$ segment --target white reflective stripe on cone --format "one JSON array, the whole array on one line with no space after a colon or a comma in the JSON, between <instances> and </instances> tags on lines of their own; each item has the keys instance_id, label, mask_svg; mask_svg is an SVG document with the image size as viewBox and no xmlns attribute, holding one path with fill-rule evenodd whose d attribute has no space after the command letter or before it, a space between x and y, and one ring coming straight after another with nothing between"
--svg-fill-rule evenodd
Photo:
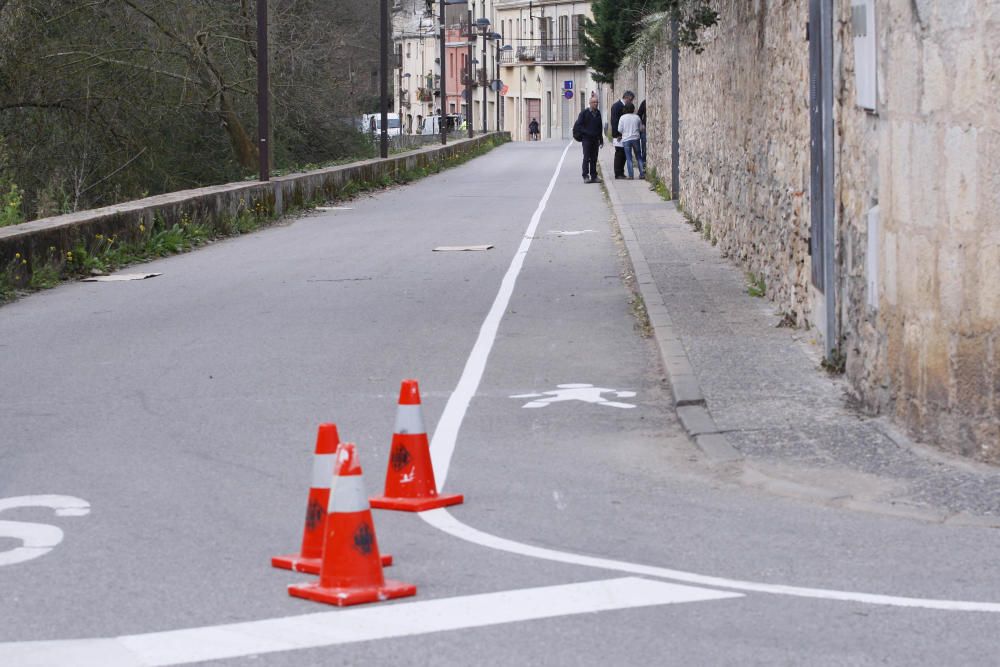
<instances>
[{"instance_id":1,"label":"white reflective stripe on cone","mask_svg":"<svg viewBox=\"0 0 1000 667\"><path fill-rule=\"evenodd\" d=\"M312 470L312 477L311 488L329 488L336 462L336 454L316 454L314 457L314 462Z\"/></svg>"},{"instance_id":2,"label":"white reflective stripe on cone","mask_svg":"<svg viewBox=\"0 0 1000 667\"><path fill-rule=\"evenodd\" d=\"M328 507L328 514L335 513L348 513L364 511L370 509L368 498L365 489L362 475L352 475L348 476L333 476Z\"/></svg>"},{"instance_id":3,"label":"white reflective stripe on cone","mask_svg":"<svg viewBox=\"0 0 1000 667\"><path fill-rule=\"evenodd\" d=\"M396 418L394 433L401 434L415 434L426 433L422 417L421 405L399 405Z\"/></svg>"}]
</instances>

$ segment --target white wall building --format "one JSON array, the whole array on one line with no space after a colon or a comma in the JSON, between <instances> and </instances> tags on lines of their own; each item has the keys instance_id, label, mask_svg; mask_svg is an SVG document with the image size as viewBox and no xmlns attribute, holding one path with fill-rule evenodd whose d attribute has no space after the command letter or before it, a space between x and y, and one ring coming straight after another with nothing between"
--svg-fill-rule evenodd
<instances>
[{"instance_id":1,"label":"white wall building","mask_svg":"<svg viewBox=\"0 0 1000 667\"><path fill-rule=\"evenodd\" d=\"M579 34L585 17L592 17L590 1L552 0L471 0L466 4L448 6L447 25L455 29L460 21L463 28L449 32L446 67L470 61L467 44L472 43L471 79L464 72L455 80L448 71L449 102L458 94L462 110L470 114L475 132L482 131L484 119L488 130L499 128L510 131L514 140L527 140L530 120L538 119L542 138L570 139L573 122L597 87L583 58ZM420 120L440 108L440 86L438 1L429 5L423 0L396 0L393 9L393 31L398 61L394 74L396 109L403 120L404 130L418 128ZM452 86L464 87L465 79L470 79L471 105L463 89L452 91ZM476 39L465 37L470 17ZM484 33L494 39L483 39Z\"/></svg>"}]
</instances>

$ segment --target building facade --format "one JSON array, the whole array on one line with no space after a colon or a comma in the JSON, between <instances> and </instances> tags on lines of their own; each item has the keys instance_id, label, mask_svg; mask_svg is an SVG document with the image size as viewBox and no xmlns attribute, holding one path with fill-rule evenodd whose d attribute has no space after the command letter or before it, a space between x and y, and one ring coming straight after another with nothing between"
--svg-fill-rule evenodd
<instances>
[{"instance_id":1,"label":"building facade","mask_svg":"<svg viewBox=\"0 0 1000 667\"><path fill-rule=\"evenodd\" d=\"M501 129L511 132L513 140L528 140L528 124L535 118L539 123L542 138L569 139L574 120L596 88L584 60L579 36L584 18L591 16L590 3L561 0L471 0L466 4L446 5L445 113L461 113L476 131ZM397 63L394 74L398 87L395 106L403 121L404 130L415 132L423 118L440 110L439 2L428 3L423 0L398 0L393 9L393 29Z\"/></svg>"}]
</instances>

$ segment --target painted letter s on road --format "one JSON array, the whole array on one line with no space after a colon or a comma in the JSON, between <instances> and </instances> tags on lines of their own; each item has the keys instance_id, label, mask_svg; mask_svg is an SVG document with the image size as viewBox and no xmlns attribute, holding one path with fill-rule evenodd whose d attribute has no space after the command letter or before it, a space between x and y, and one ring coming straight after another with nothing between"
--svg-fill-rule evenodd
<instances>
[{"instance_id":1,"label":"painted letter s on road","mask_svg":"<svg viewBox=\"0 0 1000 667\"><path fill-rule=\"evenodd\" d=\"M63 540L63 531L58 527L46 524L17 521L0 521L0 537L10 537L21 541L23 545L0 553L0 566L24 562L41 556L49 552ZM45 507L55 510L56 516L84 516L90 513L90 504L82 499L70 496L54 495L36 495L0 499L0 512L11 509L25 507Z\"/></svg>"}]
</instances>

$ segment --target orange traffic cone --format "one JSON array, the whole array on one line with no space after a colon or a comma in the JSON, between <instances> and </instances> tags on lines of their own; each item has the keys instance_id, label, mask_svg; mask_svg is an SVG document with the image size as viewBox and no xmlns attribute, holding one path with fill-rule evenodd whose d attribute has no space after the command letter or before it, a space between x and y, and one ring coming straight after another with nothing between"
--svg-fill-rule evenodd
<instances>
[{"instance_id":1,"label":"orange traffic cone","mask_svg":"<svg viewBox=\"0 0 1000 667\"><path fill-rule=\"evenodd\" d=\"M330 483L333 477L335 454L340 441L336 425L331 423L319 425L315 449L311 487L309 492L301 550L300 554L272 557L271 562L273 567L313 574L320 574L323 551L324 529L326 522L329 499ZM385 553L382 557L382 566L392 565L392 556Z\"/></svg>"},{"instance_id":2,"label":"orange traffic cone","mask_svg":"<svg viewBox=\"0 0 1000 667\"><path fill-rule=\"evenodd\" d=\"M410 379L402 382L395 428L386 478L384 496L371 498L371 504L373 508L409 511L421 511L463 503L464 499L461 494L438 496L430 454L429 445L422 418L418 381Z\"/></svg>"},{"instance_id":3,"label":"orange traffic cone","mask_svg":"<svg viewBox=\"0 0 1000 667\"><path fill-rule=\"evenodd\" d=\"M342 606L415 595L416 586L384 579L372 517L364 488L363 479L354 444L345 442L338 447L328 509L322 564L318 582L289 586L288 591L291 596Z\"/></svg>"}]
</instances>

